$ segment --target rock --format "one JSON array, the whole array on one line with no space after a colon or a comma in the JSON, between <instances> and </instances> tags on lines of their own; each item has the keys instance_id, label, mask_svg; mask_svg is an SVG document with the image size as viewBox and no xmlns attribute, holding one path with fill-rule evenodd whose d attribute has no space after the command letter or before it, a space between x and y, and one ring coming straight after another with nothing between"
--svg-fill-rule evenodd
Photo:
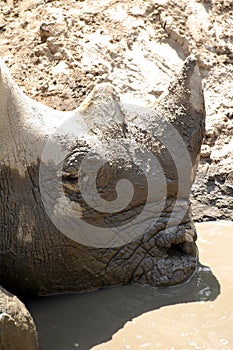
<instances>
[{"instance_id":1,"label":"rock","mask_svg":"<svg viewBox=\"0 0 233 350\"><path fill-rule=\"evenodd\" d=\"M211 153L211 149L209 145L204 145L206 144L202 145L201 150L201 157L205 158L209 158Z\"/></svg>"},{"instance_id":2,"label":"rock","mask_svg":"<svg viewBox=\"0 0 233 350\"><path fill-rule=\"evenodd\" d=\"M224 192L230 196L233 196L233 172L232 172L227 176L224 186Z\"/></svg>"},{"instance_id":3,"label":"rock","mask_svg":"<svg viewBox=\"0 0 233 350\"><path fill-rule=\"evenodd\" d=\"M47 38L51 36L51 32L50 31L47 27L45 23L42 23L40 26L39 35L40 33L41 40L42 42L46 42Z\"/></svg>"},{"instance_id":4,"label":"rock","mask_svg":"<svg viewBox=\"0 0 233 350\"><path fill-rule=\"evenodd\" d=\"M36 328L32 318L30 314L22 302L15 296L11 294L1 287L0 288L0 350L34 350L38 349L38 341L37 337Z\"/></svg>"}]
</instances>

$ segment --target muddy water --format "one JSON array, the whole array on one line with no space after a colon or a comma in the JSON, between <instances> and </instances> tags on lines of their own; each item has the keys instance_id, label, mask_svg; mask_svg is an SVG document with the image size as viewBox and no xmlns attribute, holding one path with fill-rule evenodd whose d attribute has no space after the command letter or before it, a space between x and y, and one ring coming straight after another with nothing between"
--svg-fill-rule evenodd
<instances>
[{"instance_id":1,"label":"muddy water","mask_svg":"<svg viewBox=\"0 0 233 350\"><path fill-rule=\"evenodd\" d=\"M159 349L166 350L183 349L226 350L233 349L233 308L232 304L233 290L233 259L232 255L233 243L233 223L226 222L196 224L199 234L199 239L198 243L201 263L196 273L188 283L176 287L155 289L155 288L135 286L126 286L82 294L72 294L27 300L27 305L33 316L38 328L41 350L65 350L80 349L85 350L92 349L97 350L146 349L150 350Z\"/></svg>"}]
</instances>

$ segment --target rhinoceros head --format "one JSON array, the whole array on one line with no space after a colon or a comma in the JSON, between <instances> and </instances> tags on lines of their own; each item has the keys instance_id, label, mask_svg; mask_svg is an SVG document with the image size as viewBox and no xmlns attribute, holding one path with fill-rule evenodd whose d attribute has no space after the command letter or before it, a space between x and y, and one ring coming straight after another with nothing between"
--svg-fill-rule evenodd
<instances>
[{"instance_id":1,"label":"rhinoceros head","mask_svg":"<svg viewBox=\"0 0 233 350\"><path fill-rule=\"evenodd\" d=\"M1 66L1 120L0 129L2 137L0 162L2 170L17 174L20 179L27 178L30 168L36 169L31 176L30 188L21 187L18 196L19 202L27 208L23 201L24 194L20 191L30 191L30 205L35 205L35 197L40 196L40 209L33 211L25 212L25 218L35 215L37 210L39 218L43 210L43 221L48 222L47 240L52 240L55 231L62 235L66 245L72 241L82 250L88 250L92 260L101 255L106 253L105 271L107 276L99 285L117 284L130 280L154 285L173 284L188 278L195 267L197 253L195 241L196 233L191 221L190 214L189 192L195 176L204 130L205 110L200 78L195 57L191 56L186 59L180 72L155 105L150 108L127 104L122 104L116 90L109 84L101 84L96 87L76 111L68 112L60 112L34 101L25 95L14 82L3 64ZM40 229L38 222L31 229L31 241ZM25 225L21 219L17 230L24 231ZM121 276L126 267L127 271L125 278ZM114 274L121 277L108 277ZM35 196L35 187L39 192ZM8 190L6 185L2 191Z\"/></svg>"}]
</instances>

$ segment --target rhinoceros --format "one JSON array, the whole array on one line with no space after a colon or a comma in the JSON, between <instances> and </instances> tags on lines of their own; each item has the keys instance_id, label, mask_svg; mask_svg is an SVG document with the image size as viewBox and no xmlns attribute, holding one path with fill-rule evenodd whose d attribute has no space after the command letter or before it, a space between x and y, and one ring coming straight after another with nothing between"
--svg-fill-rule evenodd
<instances>
[{"instance_id":1,"label":"rhinoceros","mask_svg":"<svg viewBox=\"0 0 233 350\"><path fill-rule=\"evenodd\" d=\"M0 284L11 291L18 293L28 293L40 295L70 291L81 291L129 283L148 284L152 286L174 285L188 280L195 270L198 259L198 250L195 242L197 237L191 216L189 194L196 172L204 132L205 110L201 81L196 58L190 55L184 62L181 70L155 104L148 107L134 106L122 103L114 87L109 83L98 84L77 110L66 112L57 111L31 99L19 88L2 61L0 76L0 125L1 141L0 164L1 207L0 222Z\"/></svg>"}]
</instances>

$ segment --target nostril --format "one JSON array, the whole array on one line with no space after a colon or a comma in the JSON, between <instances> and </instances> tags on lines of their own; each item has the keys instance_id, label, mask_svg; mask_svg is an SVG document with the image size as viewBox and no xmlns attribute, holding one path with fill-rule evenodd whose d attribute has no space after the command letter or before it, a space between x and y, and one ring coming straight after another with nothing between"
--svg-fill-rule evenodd
<instances>
[{"instance_id":1,"label":"nostril","mask_svg":"<svg viewBox=\"0 0 233 350\"><path fill-rule=\"evenodd\" d=\"M171 255L178 255L185 254L190 256L197 257L197 253L198 253L197 247L195 242L186 242L177 244L172 243L170 247L167 251L168 254Z\"/></svg>"},{"instance_id":2,"label":"nostril","mask_svg":"<svg viewBox=\"0 0 233 350\"><path fill-rule=\"evenodd\" d=\"M183 252L182 247L182 245L180 244L175 244L173 242L167 251L168 254L170 255L170 254L174 255L175 254L179 254L179 255Z\"/></svg>"},{"instance_id":3,"label":"nostril","mask_svg":"<svg viewBox=\"0 0 233 350\"><path fill-rule=\"evenodd\" d=\"M62 176L65 178L68 178L73 179L78 178L78 173L76 169L71 169L69 168L62 172Z\"/></svg>"},{"instance_id":4,"label":"nostril","mask_svg":"<svg viewBox=\"0 0 233 350\"><path fill-rule=\"evenodd\" d=\"M197 256L197 248L195 243L196 237L197 239L195 227L191 223L186 223L180 225L176 227L171 227L161 231L155 235L155 242L157 246L161 249L165 249L170 254L180 254L184 255L184 254L195 257Z\"/></svg>"}]
</instances>

